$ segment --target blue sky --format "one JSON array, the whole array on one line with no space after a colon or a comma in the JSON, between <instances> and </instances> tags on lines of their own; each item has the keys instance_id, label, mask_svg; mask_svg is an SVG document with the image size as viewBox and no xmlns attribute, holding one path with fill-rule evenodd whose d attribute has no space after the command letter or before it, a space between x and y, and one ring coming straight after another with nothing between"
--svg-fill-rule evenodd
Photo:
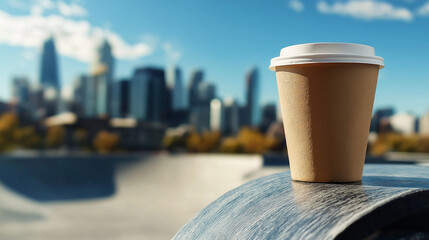
<instances>
[{"instance_id":1,"label":"blue sky","mask_svg":"<svg viewBox=\"0 0 429 240\"><path fill-rule=\"evenodd\" d=\"M11 77L15 75L26 75L34 82L38 82L39 58L39 49L44 38L53 33L60 53L60 73L62 86L70 86L77 74L89 72L95 46L103 36L113 41L116 59L115 78L129 77L135 67L148 65L164 67L168 64L177 63L183 70L186 85L193 69L202 68L206 74L205 80L216 83L219 97L232 96L244 102L245 74L250 67L256 66L260 69L261 104L278 101L275 74L267 69L270 59L278 55L282 47L295 44L313 42L347 42L367 44L374 47L377 55L385 58L386 69L381 69L374 108L393 106L399 111L408 111L420 115L429 110L429 0L398 0L394 1L368 0L334 0L210 1L161 1L157 0L125 1L77 0L73 1L41 0L5 0L0 2L0 99L7 100L10 96Z\"/></svg>"}]
</instances>

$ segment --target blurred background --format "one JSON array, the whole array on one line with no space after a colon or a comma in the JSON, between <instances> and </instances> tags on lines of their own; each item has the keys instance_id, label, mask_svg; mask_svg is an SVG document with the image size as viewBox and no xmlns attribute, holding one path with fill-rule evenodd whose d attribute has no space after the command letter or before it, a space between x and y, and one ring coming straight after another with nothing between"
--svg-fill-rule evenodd
<instances>
[{"instance_id":1,"label":"blurred background","mask_svg":"<svg viewBox=\"0 0 429 240\"><path fill-rule=\"evenodd\" d=\"M275 74L268 70L270 59L279 55L280 49L289 45L312 42L346 42L366 44L374 47L378 56L384 57L386 68L380 71L368 144L367 163L385 163L429 165L429 67L429 0L328 0L223 1L161 1L42 0L3 0L0 6L0 239L169 239L198 211L225 192L248 181L265 175L288 170L286 144L279 106Z\"/></svg>"}]
</instances>

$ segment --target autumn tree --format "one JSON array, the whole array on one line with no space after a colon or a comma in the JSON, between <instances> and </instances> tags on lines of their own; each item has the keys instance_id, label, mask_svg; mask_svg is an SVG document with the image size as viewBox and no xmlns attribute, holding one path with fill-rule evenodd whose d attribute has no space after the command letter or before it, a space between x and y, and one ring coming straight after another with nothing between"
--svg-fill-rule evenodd
<instances>
[{"instance_id":1,"label":"autumn tree","mask_svg":"<svg viewBox=\"0 0 429 240\"><path fill-rule=\"evenodd\" d=\"M107 153L113 151L117 146L119 143L119 137L117 134L109 132L105 130L102 130L98 132L93 141L93 145L96 150L101 153Z\"/></svg>"},{"instance_id":2,"label":"autumn tree","mask_svg":"<svg viewBox=\"0 0 429 240\"><path fill-rule=\"evenodd\" d=\"M65 137L65 129L61 126L53 126L48 128L46 133L45 140L45 146L48 148L56 148L61 146L62 145L63 145Z\"/></svg>"}]
</instances>

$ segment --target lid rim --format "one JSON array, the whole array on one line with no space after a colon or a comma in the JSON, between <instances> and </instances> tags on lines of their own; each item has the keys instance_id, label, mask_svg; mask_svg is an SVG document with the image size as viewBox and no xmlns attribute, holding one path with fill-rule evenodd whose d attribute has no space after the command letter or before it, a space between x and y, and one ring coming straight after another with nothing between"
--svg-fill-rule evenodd
<instances>
[{"instance_id":1,"label":"lid rim","mask_svg":"<svg viewBox=\"0 0 429 240\"><path fill-rule=\"evenodd\" d=\"M271 62L271 64L269 67L270 70L275 71L275 67L288 66L296 65L311 64L316 64L321 63L319 64L328 63L343 63L364 64L378 65L381 69L385 67L383 60L375 59L367 59L367 61L363 61L362 59L356 59L351 58L347 59L320 59L316 60L310 59L286 59L282 61L276 61L276 63Z\"/></svg>"},{"instance_id":2,"label":"lid rim","mask_svg":"<svg viewBox=\"0 0 429 240\"><path fill-rule=\"evenodd\" d=\"M331 63L358 63L379 65L382 69L384 66L384 59L376 55L373 47L367 45L350 43L308 43L304 44L301 44L289 46L282 49L279 56L271 59L271 63L269 69L274 71L276 66L284 66L302 64Z\"/></svg>"}]
</instances>

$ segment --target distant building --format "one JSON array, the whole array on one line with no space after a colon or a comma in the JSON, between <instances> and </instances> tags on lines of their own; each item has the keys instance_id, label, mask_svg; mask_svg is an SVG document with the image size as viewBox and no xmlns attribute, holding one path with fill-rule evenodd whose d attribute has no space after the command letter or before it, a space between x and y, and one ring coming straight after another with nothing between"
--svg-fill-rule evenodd
<instances>
[{"instance_id":1,"label":"distant building","mask_svg":"<svg viewBox=\"0 0 429 240\"><path fill-rule=\"evenodd\" d=\"M99 99L98 102L99 106L97 106L99 114L104 115L108 115L112 114L111 111L112 106L111 100L112 88L111 90L113 80L114 72L114 60L112 48L109 42L105 39L100 45L97 49L96 54L96 60L93 66L92 71L92 75L98 79L95 81L99 81L97 91L106 91L105 93L100 93L96 96L101 97L105 95L107 99ZM104 85L106 85L106 89L104 90ZM103 105L106 104L106 106Z\"/></svg>"},{"instance_id":2,"label":"distant building","mask_svg":"<svg viewBox=\"0 0 429 240\"><path fill-rule=\"evenodd\" d=\"M206 82L201 82L198 87L198 99L199 105L202 103L209 103L215 98L216 94L216 88L214 84Z\"/></svg>"},{"instance_id":3,"label":"distant building","mask_svg":"<svg viewBox=\"0 0 429 240\"><path fill-rule=\"evenodd\" d=\"M30 98L31 104L34 108L35 113L35 117L38 119L44 116L44 112L45 110L43 109L44 103L43 94L43 90L40 85L36 84L35 86L32 86L30 93Z\"/></svg>"},{"instance_id":4,"label":"distant building","mask_svg":"<svg viewBox=\"0 0 429 240\"><path fill-rule=\"evenodd\" d=\"M60 88L59 73L57 64L57 55L55 46L54 39L51 37L44 42L42 49L41 64L40 81L42 88L48 88L52 87L58 91Z\"/></svg>"},{"instance_id":5,"label":"distant building","mask_svg":"<svg viewBox=\"0 0 429 240\"><path fill-rule=\"evenodd\" d=\"M84 117L108 117L108 87L107 76L104 74L99 74L97 75L93 75L86 78L81 79L84 83L83 85L84 89L82 91L83 95L82 96L85 103L84 106Z\"/></svg>"},{"instance_id":6,"label":"distant building","mask_svg":"<svg viewBox=\"0 0 429 240\"><path fill-rule=\"evenodd\" d=\"M198 105L194 106L194 114L196 114L197 118L195 122L194 123L197 128L198 131L201 132L205 130L209 130L210 128L210 105L211 101L215 98L216 94L216 89L214 85L210 83L204 82L200 82L199 86L198 87Z\"/></svg>"},{"instance_id":7,"label":"distant building","mask_svg":"<svg viewBox=\"0 0 429 240\"><path fill-rule=\"evenodd\" d=\"M12 111L11 110L11 109L10 105L4 102L1 102L0 100L0 115L6 112Z\"/></svg>"},{"instance_id":8,"label":"distant building","mask_svg":"<svg viewBox=\"0 0 429 240\"><path fill-rule=\"evenodd\" d=\"M45 41L42 48L40 76L41 91L43 92L43 103L41 107L40 112L42 117L46 117L51 116L57 114L59 108L60 96L60 88L59 73L57 64L57 55L53 37L52 37Z\"/></svg>"},{"instance_id":9,"label":"distant building","mask_svg":"<svg viewBox=\"0 0 429 240\"><path fill-rule=\"evenodd\" d=\"M109 85L108 75L104 74L99 74L101 75L97 75L91 76L91 77L94 82L95 86L95 115L99 117L101 116L104 117L109 115L109 104L110 100L109 91L110 83Z\"/></svg>"},{"instance_id":10,"label":"distant building","mask_svg":"<svg viewBox=\"0 0 429 240\"><path fill-rule=\"evenodd\" d=\"M191 77L190 81L188 94L189 98L188 103L189 109L191 109L192 111L193 107L200 105L199 104L199 86L200 84L203 80L204 74L202 70L198 70L194 71Z\"/></svg>"},{"instance_id":11,"label":"distant building","mask_svg":"<svg viewBox=\"0 0 429 240\"><path fill-rule=\"evenodd\" d=\"M84 94L84 116L87 117L95 117L96 115L96 99L97 101L96 92L96 88L97 90L95 78L91 77L93 76L88 76L85 80L84 87L85 89Z\"/></svg>"},{"instance_id":12,"label":"distant building","mask_svg":"<svg viewBox=\"0 0 429 240\"><path fill-rule=\"evenodd\" d=\"M192 73L190 80L188 91L188 101L189 119L189 123L193 126L197 127L201 110L200 107L201 103L200 102L200 93L199 86L203 81L204 74L202 70L197 70Z\"/></svg>"},{"instance_id":13,"label":"distant building","mask_svg":"<svg viewBox=\"0 0 429 240\"><path fill-rule=\"evenodd\" d=\"M129 115L130 91L130 80L128 79L122 79L120 80L112 83L112 107L112 117L119 118L123 118L128 116Z\"/></svg>"},{"instance_id":14,"label":"distant building","mask_svg":"<svg viewBox=\"0 0 429 240\"><path fill-rule=\"evenodd\" d=\"M20 125L26 125L32 123L36 120L36 114L35 107L31 101L31 90L29 80L25 77L14 77L12 81L12 108L14 112L19 116Z\"/></svg>"},{"instance_id":15,"label":"distant building","mask_svg":"<svg viewBox=\"0 0 429 240\"><path fill-rule=\"evenodd\" d=\"M55 126L62 126L66 129L65 144L69 149L78 149L82 148L82 142L76 142L75 135L76 131L84 129L87 136L84 145L91 146L95 137L100 131L104 130L118 135L120 140L119 147L128 150L159 150L162 146L162 142L166 128L159 124L150 124L143 122L136 121L135 119L110 119L82 118L77 118L73 113L63 113L46 119L44 124L48 127Z\"/></svg>"},{"instance_id":16,"label":"distant building","mask_svg":"<svg viewBox=\"0 0 429 240\"><path fill-rule=\"evenodd\" d=\"M181 125L185 125L189 123L189 111L186 109L182 110L177 110L171 113L170 124L168 124L172 127L177 127Z\"/></svg>"},{"instance_id":17,"label":"distant building","mask_svg":"<svg viewBox=\"0 0 429 240\"><path fill-rule=\"evenodd\" d=\"M167 85L169 89L171 96L171 107L173 112L186 109L185 108L185 91L182 79L182 74L180 68L176 67L177 68L169 68L166 75L167 79Z\"/></svg>"},{"instance_id":18,"label":"distant building","mask_svg":"<svg viewBox=\"0 0 429 240\"><path fill-rule=\"evenodd\" d=\"M429 135L429 110L427 113L420 118L419 123L419 134L424 135Z\"/></svg>"},{"instance_id":19,"label":"distant building","mask_svg":"<svg viewBox=\"0 0 429 240\"><path fill-rule=\"evenodd\" d=\"M60 104L60 90L53 87L44 87L46 88L42 88L43 103L41 107L41 116L44 117L49 117L57 114L59 110Z\"/></svg>"},{"instance_id":20,"label":"distant building","mask_svg":"<svg viewBox=\"0 0 429 240\"><path fill-rule=\"evenodd\" d=\"M275 103L271 103L264 106L262 112L262 118L260 126L260 128L262 132L266 132L271 125L271 124L275 122L277 118L277 108Z\"/></svg>"},{"instance_id":21,"label":"distant building","mask_svg":"<svg viewBox=\"0 0 429 240\"><path fill-rule=\"evenodd\" d=\"M112 48L108 41L105 39L99 47L98 46L96 57L96 65L101 65L105 67L106 68L106 72L105 72L107 79L108 82L109 80L109 84L113 79L114 73L114 59L112 51Z\"/></svg>"},{"instance_id":22,"label":"distant building","mask_svg":"<svg viewBox=\"0 0 429 240\"><path fill-rule=\"evenodd\" d=\"M238 107L239 117L238 119L239 127L240 128L244 126L249 126L250 122L248 113L248 109L246 105L244 106L239 105Z\"/></svg>"},{"instance_id":23,"label":"distant building","mask_svg":"<svg viewBox=\"0 0 429 240\"><path fill-rule=\"evenodd\" d=\"M12 81L12 96L13 100L21 104L29 104L30 102L30 85L27 77L14 77Z\"/></svg>"},{"instance_id":24,"label":"distant building","mask_svg":"<svg viewBox=\"0 0 429 240\"><path fill-rule=\"evenodd\" d=\"M393 130L393 131L405 134L411 134L416 132L416 119L417 119L415 115L407 113L399 113L390 117L390 124Z\"/></svg>"},{"instance_id":25,"label":"distant building","mask_svg":"<svg viewBox=\"0 0 429 240\"><path fill-rule=\"evenodd\" d=\"M258 126L260 122L260 89L258 71L256 68L252 68L247 74L246 79L246 109L248 118L247 119L247 124L251 125L252 126Z\"/></svg>"},{"instance_id":26,"label":"distant building","mask_svg":"<svg viewBox=\"0 0 429 240\"><path fill-rule=\"evenodd\" d=\"M84 117L85 115L85 109L87 93L87 84L86 86L89 77L86 75L79 75L75 80L73 84L73 103L71 109L72 112L74 113L79 117Z\"/></svg>"},{"instance_id":27,"label":"distant building","mask_svg":"<svg viewBox=\"0 0 429 240\"><path fill-rule=\"evenodd\" d=\"M187 109L185 102L185 90L184 85L182 79L182 74L180 68L176 67L174 68L169 68L166 73L167 83L171 104L170 126L175 127L188 123L189 119L189 112Z\"/></svg>"},{"instance_id":28,"label":"distant building","mask_svg":"<svg viewBox=\"0 0 429 240\"><path fill-rule=\"evenodd\" d=\"M219 131L222 133L226 132L225 131L225 117L222 100L217 99L213 99L210 104L210 129L213 131Z\"/></svg>"},{"instance_id":29,"label":"distant building","mask_svg":"<svg viewBox=\"0 0 429 240\"><path fill-rule=\"evenodd\" d=\"M380 128L381 120L384 118L393 116L394 112L394 109L392 108L383 108L385 109L380 109L376 111L373 115L371 120L371 124L370 131L373 132L379 133L381 129Z\"/></svg>"},{"instance_id":30,"label":"distant building","mask_svg":"<svg viewBox=\"0 0 429 240\"><path fill-rule=\"evenodd\" d=\"M144 72L144 69L136 69L130 83L130 115L133 117L142 121L149 121L148 112L150 85L150 78L149 74Z\"/></svg>"},{"instance_id":31,"label":"distant building","mask_svg":"<svg viewBox=\"0 0 429 240\"><path fill-rule=\"evenodd\" d=\"M224 134L227 135L234 135L238 133L240 128L239 121L239 107L236 101L232 98L227 98L223 101L224 111Z\"/></svg>"},{"instance_id":32,"label":"distant building","mask_svg":"<svg viewBox=\"0 0 429 240\"><path fill-rule=\"evenodd\" d=\"M170 98L166 84L164 70L150 67L136 69L130 86L131 91L130 92L131 99L130 100L130 112L131 116L136 118L141 121L155 122L168 124L171 111Z\"/></svg>"}]
</instances>

